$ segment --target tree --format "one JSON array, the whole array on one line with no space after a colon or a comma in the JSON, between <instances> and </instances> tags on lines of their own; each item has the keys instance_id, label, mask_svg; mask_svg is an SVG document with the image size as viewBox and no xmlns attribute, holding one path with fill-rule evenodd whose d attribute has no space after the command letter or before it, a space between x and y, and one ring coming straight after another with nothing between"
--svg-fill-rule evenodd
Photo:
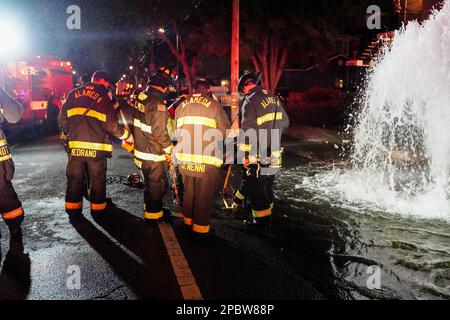
<instances>
[{"instance_id":1,"label":"tree","mask_svg":"<svg viewBox=\"0 0 450 320\"><path fill-rule=\"evenodd\" d=\"M262 87L272 93L276 91L279 82L286 65L300 54L306 54L312 49L315 54L322 52L319 49L325 41L320 33L316 29L310 21L309 17L305 16L303 12L305 8L303 1L294 3L288 2L280 3L268 0L253 0L244 2L241 11L242 30L241 53L243 60L251 61L252 67L257 71L262 73Z\"/></svg>"},{"instance_id":2,"label":"tree","mask_svg":"<svg viewBox=\"0 0 450 320\"><path fill-rule=\"evenodd\" d=\"M279 38L275 36L266 36L262 41L262 47L254 52L251 58L257 72L261 72L263 76L262 79L264 88L273 93L276 89L287 61L287 48L281 46L281 42Z\"/></svg>"},{"instance_id":3,"label":"tree","mask_svg":"<svg viewBox=\"0 0 450 320\"><path fill-rule=\"evenodd\" d=\"M243 2L241 9L242 39L241 44L242 48L241 52L244 62L247 58L251 62L255 70L262 73L262 84L264 88L270 92L274 93L290 56L292 57L295 46L300 40L297 33L301 16L298 7L302 7L302 3L291 4L290 2L284 2L281 4L277 2L266 0L254 0Z\"/></svg>"},{"instance_id":4,"label":"tree","mask_svg":"<svg viewBox=\"0 0 450 320\"><path fill-rule=\"evenodd\" d=\"M176 21L172 19L171 23L172 29L175 34L175 42L178 42L178 49L176 44L169 38L165 32L159 30L159 35L164 42L168 45L170 51L181 64L188 85L189 93L193 93L193 86L195 79L196 75L196 71L195 58L188 59L188 57L184 40L184 37L179 33Z\"/></svg>"},{"instance_id":5,"label":"tree","mask_svg":"<svg viewBox=\"0 0 450 320\"><path fill-rule=\"evenodd\" d=\"M166 14L164 26L168 26L173 35L170 38L170 32L166 32L166 28L159 30L158 35L168 47L171 54L178 60L182 67L188 86L189 92L193 93L193 85L198 73L198 69L202 66L202 61L212 56L223 57L227 55L229 51L229 37L227 32L224 32L227 24L225 20L228 15L228 8L224 5L225 1L219 1L213 4L211 2L205 3L199 2L194 6L196 10L191 10L186 16L175 15L172 10ZM205 21L204 16L214 18ZM176 43L178 40L178 49Z\"/></svg>"},{"instance_id":6,"label":"tree","mask_svg":"<svg viewBox=\"0 0 450 320\"><path fill-rule=\"evenodd\" d=\"M338 33L352 33L367 32L367 27L364 31L367 6L375 1L309 0L280 2L269 0L249 0L241 2L241 54L244 64L250 62L251 68L262 73L262 84L265 89L273 93L277 88L284 69L289 65L310 65L312 61L324 65L328 60L328 56L334 50L334 39ZM381 0L374 3L384 3L391 0Z\"/></svg>"}]
</instances>

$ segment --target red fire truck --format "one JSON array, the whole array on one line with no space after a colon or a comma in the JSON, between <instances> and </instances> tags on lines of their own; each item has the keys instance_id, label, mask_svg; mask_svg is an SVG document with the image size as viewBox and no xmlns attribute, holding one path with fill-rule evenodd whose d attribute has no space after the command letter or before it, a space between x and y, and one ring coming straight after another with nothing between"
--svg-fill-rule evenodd
<instances>
[{"instance_id":1,"label":"red fire truck","mask_svg":"<svg viewBox=\"0 0 450 320\"><path fill-rule=\"evenodd\" d=\"M73 72L71 62L58 60L57 58L51 56L47 57L36 56L25 61L20 61L8 62L0 67L0 85L4 86L11 95L25 106L25 112L21 122L23 124L39 125L47 121L52 122L56 121L55 117L58 113L69 92L73 89Z\"/></svg>"}]
</instances>

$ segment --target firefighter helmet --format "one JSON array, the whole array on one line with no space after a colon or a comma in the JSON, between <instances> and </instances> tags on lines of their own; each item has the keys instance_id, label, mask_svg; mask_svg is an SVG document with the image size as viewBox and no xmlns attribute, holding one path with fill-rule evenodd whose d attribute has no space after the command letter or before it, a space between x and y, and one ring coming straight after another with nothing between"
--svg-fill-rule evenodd
<instances>
[{"instance_id":1,"label":"firefighter helmet","mask_svg":"<svg viewBox=\"0 0 450 320\"><path fill-rule=\"evenodd\" d=\"M208 80L204 79L200 79L196 81L194 88L194 92L198 94L202 94L204 96L212 97L211 88L210 82Z\"/></svg>"},{"instance_id":2,"label":"firefighter helmet","mask_svg":"<svg viewBox=\"0 0 450 320\"><path fill-rule=\"evenodd\" d=\"M141 177L140 176L138 173L132 173L134 174L130 174L127 178L127 184L132 187L136 188L140 188L142 185Z\"/></svg>"},{"instance_id":3,"label":"firefighter helmet","mask_svg":"<svg viewBox=\"0 0 450 320\"><path fill-rule=\"evenodd\" d=\"M172 85L178 78L178 74L176 70L171 68L172 67L160 67L157 72L158 73L159 73L164 77L168 78L168 80L172 82Z\"/></svg>"},{"instance_id":4,"label":"firefighter helmet","mask_svg":"<svg viewBox=\"0 0 450 320\"><path fill-rule=\"evenodd\" d=\"M252 84L258 85L260 83L261 75L260 73L254 72L252 73L247 73L241 76L238 82L238 91L243 94L243 90L245 86Z\"/></svg>"},{"instance_id":5,"label":"firefighter helmet","mask_svg":"<svg viewBox=\"0 0 450 320\"><path fill-rule=\"evenodd\" d=\"M212 87L211 86L210 82L206 79L198 79L195 84L194 88L196 89L194 90L201 90L199 89L203 88L207 90L208 90Z\"/></svg>"},{"instance_id":6,"label":"firefighter helmet","mask_svg":"<svg viewBox=\"0 0 450 320\"><path fill-rule=\"evenodd\" d=\"M173 86L178 77L177 73L170 68L168 67L162 67L157 70L157 71L150 75L147 85L148 86L156 86L164 88L166 88L170 86Z\"/></svg>"},{"instance_id":7,"label":"firefighter helmet","mask_svg":"<svg viewBox=\"0 0 450 320\"><path fill-rule=\"evenodd\" d=\"M81 78L81 81L83 85L91 82L91 76L87 74L83 74Z\"/></svg>"},{"instance_id":8,"label":"firefighter helmet","mask_svg":"<svg viewBox=\"0 0 450 320\"><path fill-rule=\"evenodd\" d=\"M101 80L103 80L109 83L111 83L110 77L108 73L102 70L97 70L92 76L92 77L91 81L94 82Z\"/></svg>"}]
</instances>

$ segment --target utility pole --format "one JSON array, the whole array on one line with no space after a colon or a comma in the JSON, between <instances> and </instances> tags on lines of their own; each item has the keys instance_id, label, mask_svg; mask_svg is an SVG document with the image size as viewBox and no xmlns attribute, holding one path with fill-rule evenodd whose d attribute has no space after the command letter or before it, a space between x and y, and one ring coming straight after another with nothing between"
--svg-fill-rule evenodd
<instances>
[{"instance_id":1,"label":"utility pole","mask_svg":"<svg viewBox=\"0 0 450 320\"><path fill-rule=\"evenodd\" d=\"M154 45L154 40L151 41L150 54L150 63L149 67L150 73L153 73L156 69L154 62L154 55L155 47L154 49L155 43Z\"/></svg>"},{"instance_id":2,"label":"utility pole","mask_svg":"<svg viewBox=\"0 0 450 320\"><path fill-rule=\"evenodd\" d=\"M404 3L404 10L403 23L406 25L408 18L407 14L408 8L407 10L408 6L408 0L405 0Z\"/></svg>"},{"instance_id":3,"label":"utility pole","mask_svg":"<svg viewBox=\"0 0 450 320\"><path fill-rule=\"evenodd\" d=\"M400 0L394 0L394 17L393 21L394 25L393 26L392 25L393 29L398 29L401 27L402 21L401 23L402 18L401 17L402 5Z\"/></svg>"},{"instance_id":4,"label":"utility pole","mask_svg":"<svg viewBox=\"0 0 450 320\"><path fill-rule=\"evenodd\" d=\"M176 48L177 54L179 51L179 36L177 32L176 34ZM180 76L178 76L177 85L177 92L180 96ZM177 57L176 62L176 71L178 75L180 74L179 67L179 60Z\"/></svg>"},{"instance_id":5,"label":"utility pole","mask_svg":"<svg viewBox=\"0 0 450 320\"><path fill-rule=\"evenodd\" d=\"M231 120L234 121L237 117L238 113L239 101L238 90L239 68L239 0L232 0L232 31L231 58L231 81L230 85L231 95Z\"/></svg>"}]
</instances>

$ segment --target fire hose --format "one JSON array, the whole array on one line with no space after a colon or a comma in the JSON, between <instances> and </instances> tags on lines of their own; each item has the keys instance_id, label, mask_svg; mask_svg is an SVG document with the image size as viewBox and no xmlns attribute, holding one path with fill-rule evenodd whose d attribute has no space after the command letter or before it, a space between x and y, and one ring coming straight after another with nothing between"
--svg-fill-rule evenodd
<instances>
[{"instance_id":1,"label":"fire hose","mask_svg":"<svg viewBox=\"0 0 450 320\"><path fill-rule=\"evenodd\" d=\"M178 215L181 219L182 215L181 203L180 199L179 190L177 184L177 178L175 168L172 160L169 164L170 173L172 180L173 190L175 198L177 203L178 211Z\"/></svg>"},{"instance_id":2,"label":"fire hose","mask_svg":"<svg viewBox=\"0 0 450 320\"><path fill-rule=\"evenodd\" d=\"M230 183L233 166L231 163L228 168L224 184L222 191L222 196L225 207L224 209L233 209L233 206L229 204L225 197L228 187Z\"/></svg>"},{"instance_id":3,"label":"fire hose","mask_svg":"<svg viewBox=\"0 0 450 320\"><path fill-rule=\"evenodd\" d=\"M131 132L129 126L125 117L122 111L123 110L119 110L119 114L126 130L131 134ZM133 145L125 141L122 142L122 147L130 153L133 151L134 147Z\"/></svg>"},{"instance_id":4,"label":"fire hose","mask_svg":"<svg viewBox=\"0 0 450 320\"><path fill-rule=\"evenodd\" d=\"M230 164L227 170L224 185L222 189L222 199L225 206L223 209L233 209L233 204L230 205L226 198L226 195L231 181L231 177L233 168L233 164ZM230 132L226 140L230 139L235 140L236 136L237 136L240 125L239 126L239 121L237 118L236 120L233 124Z\"/></svg>"}]
</instances>

